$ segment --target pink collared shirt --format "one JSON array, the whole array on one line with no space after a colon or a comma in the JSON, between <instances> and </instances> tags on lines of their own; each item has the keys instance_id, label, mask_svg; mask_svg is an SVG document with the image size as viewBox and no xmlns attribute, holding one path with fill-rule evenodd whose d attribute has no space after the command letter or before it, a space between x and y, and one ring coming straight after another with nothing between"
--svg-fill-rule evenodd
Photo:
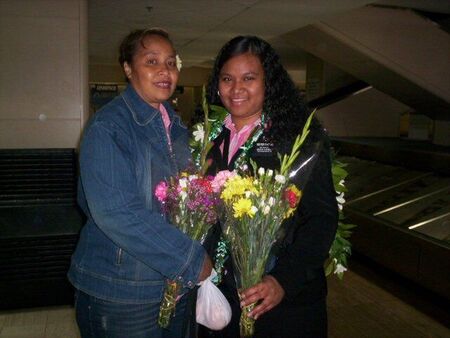
<instances>
[{"instance_id":1,"label":"pink collared shirt","mask_svg":"<svg viewBox=\"0 0 450 338\"><path fill-rule=\"evenodd\" d=\"M170 127L170 125L171 123L169 115L166 109L163 104L160 104L159 110L160 110L166 133L169 145L170 150L171 148Z\"/></svg>"},{"instance_id":2,"label":"pink collared shirt","mask_svg":"<svg viewBox=\"0 0 450 338\"><path fill-rule=\"evenodd\" d=\"M230 130L230 139L228 157L228 164L239 149L247 140L249 136L255 127L260 124L261 120L260 117L252 123L243 127L238 131L237 131L233 122L232 123L231 115L229 115L225 118L224 123L225 127ZM223 143L220 148L223 154Z\"/></svg>"}]
</instances>

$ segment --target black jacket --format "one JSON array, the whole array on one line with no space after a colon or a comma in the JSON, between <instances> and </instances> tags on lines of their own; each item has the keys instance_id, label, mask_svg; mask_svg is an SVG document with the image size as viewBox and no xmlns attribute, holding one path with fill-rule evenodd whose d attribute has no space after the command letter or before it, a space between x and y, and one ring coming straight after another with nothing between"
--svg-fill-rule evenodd
<instances>
[{"instance_id":1,"label":"black jacket","mask_svg":"<svg viewBox=\"0 0 450 338\"><path fill-rule=\"evenodd\" d=\"M294 312L296 308L304 307L322 300L326 297L327 289L323 265L328 256L329 250L335 236L338 219L338 210L331 172L331 163L328 138L323 131L317 131L315 135L309 134L307 143L302 147L300 156L292 168L297 169L299 163L303 162L307 159L311 159L309 163L302 168L292 180L298 186L302 188L302 198L294 216L285 221L282 227L285 232L284 240L274 246L273 252L276 257L276 264L268 273L275 277L285 291L285 297L282 302L268 313L276 314L279 310ZM199 335L202 337L238 337L237 324L239 320L239 303L231 270L231 263L229 258L225 266L228 272L225 276L221 288L237 314L233 314L233 321L226 330L228 334ZM264 133L255 143L249 153L250 158L254 160L259 166L268 169L278 169L280 165L275 149ZM220 150L220 145L227 142L227 131L225 127L223 132L218 136L208 156L213 160L209 170L211 174L224 169L232 170L236 159L240 155L240 150L235 154L230 164L227 164ZM286 318L272 318L269 326L276 330L277 326L290 326L289 319L282 315ZM220 235L220 228L216 227L215 231L212 235L208 250L213 258L216 241ZM270 317L265 314L257 322L256 329L258 337L258 325ZM290 148L281 150L285 153L290 152ZM297 318L290 316L295 321L301 321L301 318ZM269 336L266 331L265 336Z\"/></svg>"}]
</instances>

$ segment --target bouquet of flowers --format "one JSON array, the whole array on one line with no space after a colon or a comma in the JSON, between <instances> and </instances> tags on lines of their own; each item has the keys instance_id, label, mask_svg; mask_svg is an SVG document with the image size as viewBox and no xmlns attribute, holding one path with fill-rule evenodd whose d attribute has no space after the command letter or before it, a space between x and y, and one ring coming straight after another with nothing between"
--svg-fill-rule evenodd
<instances>
[{"instance_id":1,"label":"bouquet of flowers","mask_svg":"<svg viewBox=\"0 0 450 338\"><path fill-rule=\"evenodd\" d=\"M163 181L158 184L155 191L155 195L161 204L163 212L168 215L169 221L190 237L195 240L202 242L210 226L216 223L218 218L217 211L219 200L216 189L213 189L214 184L213 177L203 177L197 174L190 175L186 172L183 172L177 176L170 179L169 182Z\"/></svg>"},{"instance_id":2,"label":"bouquet of flowers","mask_svg":"<svg viewBox=\"0 0 450 338\"><path fill-rule=\"evenodd\" d=\"M219 191L223 181L223 177L213 177L204 175L208 167L206 156L212 145L210 141L210 126L211 122L208 117L208 107L205 96L205 89L203 91L204 129L194 131L194 137L198 139L198 145L195 160L196 171L193 173L183 172L171 178L167 181L161 181L157 186L155 190L155 196L161 204L161 208L164 214L168 216L169 221L194 240L203 242L211 226L215 224L218 220ZM158 322L161 327L168 327L170 319L174 312L177 299L182 285L176 280L167 280L166 287L160 309Z\"/></svg>"},{"instance_id":3,"label":"bouquet of flowers","mask_svg":"<svg viewBox=\"0 0 450 338\"><path fill-rule=\"evenodd\" d=\"M292 165L299 155L301 147L309 132L309 127L313 114L311 114L306 123L302 133L296 138L290 155L279 156L281 164L280 171L267 170L263 168L257 168L256 164L251 161L254 173L230 175L225 182L220 196L223 201L225 210L225 221L222 225L225 239L229 242L238 289L245 289L254 285L262 280L269 255L272 246L279 236L280 227L283 221L291 216L298 205L301 198L301 191L293 184L289 183ZM254 330L254 320L246 315L257 305L255 303L243 308L240 320L240 327L241 337L252 337Z\"/></svg>"},{"instance_id":4,"label":"bouquet of flowers","mask_svg":"<svg viewBox=\"0 0 450 338\"><path fill-rule=\"evenodd\" d=\"M163 181L158 184L155 190L155 195L161 204L163 212L167 215L170 222L175 225L192 239L202 242L205 238L210 227L217 222L218 217L217 212L217 207L220 201L217 193L217 189L214 189L214 182L212 177L203 177L197 174L190 174L183 172L177 176L171 178L168 182ZM161 327L166 327L170 324L170 319L175 309L176 302L181 286L179 282L175 280L168 280L160 309L158 322Z\"/></svg>"}]
</instances>

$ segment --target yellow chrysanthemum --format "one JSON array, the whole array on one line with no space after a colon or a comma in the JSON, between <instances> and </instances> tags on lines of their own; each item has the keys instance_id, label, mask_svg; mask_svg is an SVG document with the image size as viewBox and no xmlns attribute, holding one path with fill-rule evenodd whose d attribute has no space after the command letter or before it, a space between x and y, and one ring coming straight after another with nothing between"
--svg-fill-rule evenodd
<instances>
[{"instance_id":1,"label":"yellow chrysanthemum","mask_svg":"<svg viewBox=\"0 0 450 338\"><path fill-rule=\"evenodd\" d=\"M248 215L251 219L255 214L256 210L253 206L251 200L243 198L240 198L239 200L234 203L233 202L234 217L237 218L241 218L246 215Z\"/></svg>"},{"instance_id":2,"label":"yellow chrysanthemum","mask_svg":"<svg viewBox=\"0 0 450 338\"><path fill-rule=\"evenodd\" d=\"M224 185L225 187L221 194L221 198L227 202L234 198L232 197L244 195L246 191L256 192L256 188L254 187L250 178L243 178L237 175L227 180Z\"/></svg>"}]
</instances>

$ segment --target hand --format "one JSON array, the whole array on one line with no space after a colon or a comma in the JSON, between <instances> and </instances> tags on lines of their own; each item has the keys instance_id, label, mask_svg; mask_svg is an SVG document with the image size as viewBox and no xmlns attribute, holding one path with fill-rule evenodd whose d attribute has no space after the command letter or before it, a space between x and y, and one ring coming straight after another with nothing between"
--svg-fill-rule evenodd
<instances>
[{"instance_id":1,"label":"hand","mask_svg":"<svg viewBox=\"0 0 450 338\"><path fill-rule=\"evenodd\" d=\"M200 282L204 280L210 276L213 267L212 262L209 256L207 254L203 264L202 270L199 276L199 281L197 282Z\"/></svg>"},{"instance_id":2,"label":"hand","mask_svg":"<svg viewBox=\"0 0 450 338\"><path fill-rule=\"evenodd\" d=\"M250 317L256 319L266 312L270 310L280 303L284 297L285 293L284 289L282 287L274 277L270 275L266 275L261 282L247 289L240 293L241 299L241 307L249 305L258 301L262 299L262 302L255 307L248 315Z\"/></svg>"}]
</instances>

